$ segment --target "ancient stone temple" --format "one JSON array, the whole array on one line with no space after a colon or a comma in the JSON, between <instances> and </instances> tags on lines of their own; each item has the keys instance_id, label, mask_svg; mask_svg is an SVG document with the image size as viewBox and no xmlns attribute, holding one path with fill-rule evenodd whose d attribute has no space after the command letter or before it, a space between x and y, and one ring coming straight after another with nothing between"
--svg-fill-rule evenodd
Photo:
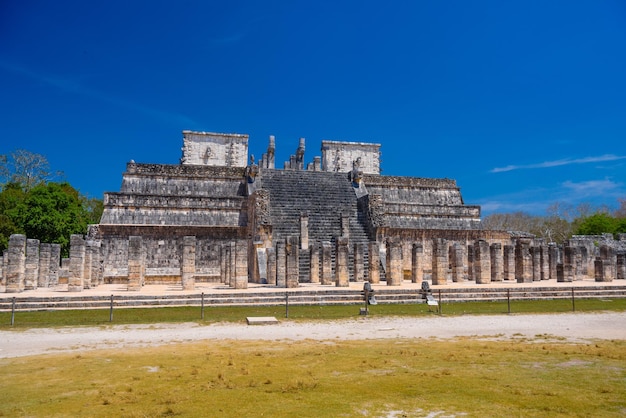
<instances>
[{"instance_id":1,"label":"ancient stone temple","mask_svg":"<svg viewBox=\"0 0 626 418\"><path fill-rule=\"evenodd\" d=\"M4 291L16 292L65 283L69 291L77 292L106 283L120 283L137 292L146 284L174 284L191 291L200 282L222 283L239 290L254 282L284 288L298 287L302 283L344 287L355 281L383 282L390 286L427 280L438 286L457 281L484 284L503 281L525 283L552 279L562 283L586 279L605 282L626 278L626 236L574 237L559 247L528 234L482 229L479 207L465 204L455 180L381 175L381 144L356 142L322 141L321 156L305 159L306 143L301 137L293 155L277 170L275 162L275 138L270 135L267 150L258 160L248 153L248 135L183 131L182 157L177 165L128 163L122 179L121 191L104 194L104 212L99 225L91 225L86 235L72 235L69 259L60 260L58 245L43 244L19 234L12 237L0 263Z\"/></svg>"},{"instance_id":2,"label":"ancient stone temple","mask_svg":"<svg viewBox=\"0 0 626 418\"><path fill-rule=\"evenodd\" d=\"M509 234L482 231L479 207L465 205L455 180L384 176L380 174L380 144L330 141L322 141L321 155L305 163L305 140L301 138L295 152L280 170L275 167L275 138L270 136L267 150L258 161L248 154L248 135L184 131L181 164L173 165L128 163L120 193L105 193L105 208L100 224L91 228L89 238L101 242L104 282L130 282L129 287L138 288L144 283L178 282L191 289L196 281L220 281L241 288L251 281L292 288L302 282L323 283L344 286L355 280L386 281L390 284L399 283L406 278L421 280L425 274L442 283L447 280L449 259L448 243L456 243L461 258L467 259L468 245L479 239L506 244L511 240ZM467 279L467 269L459 268L459 280ZM413 268L414 260L424 265L422 269ZM433 251L443 252L435 257Z\"/></svg>"}]
</instances>

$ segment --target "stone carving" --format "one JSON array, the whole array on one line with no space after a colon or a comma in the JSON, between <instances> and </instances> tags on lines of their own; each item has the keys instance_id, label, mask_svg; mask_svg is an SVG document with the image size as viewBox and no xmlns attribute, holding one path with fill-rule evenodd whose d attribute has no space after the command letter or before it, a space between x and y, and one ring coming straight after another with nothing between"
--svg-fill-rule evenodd
<instances>
[{"instance_id":1,"label":"stone carving","mask_svg":"<svg viewBox=\"0 0 626 418\"><path fill-rule=\"evenodd\" d=\"M353 166L351 171L349 174L349 179L351 180L354 187L359 187L363 177L363 172L361 168L361 157L358 157L357 159L353 161Z\"/></svg>"},{"instance_id":2,"label":"stone carving","mask_svg":"<svg viewBox=\"0 0 626 418\"><path fill-rule=\"evenodd\" d=\"M259 172L259 168L257 164L255 163L255 159L254 155L250 155L250 164L246 167L245 174L247 181L248 184L254 183Z\"/></svg>"}]
</instances>

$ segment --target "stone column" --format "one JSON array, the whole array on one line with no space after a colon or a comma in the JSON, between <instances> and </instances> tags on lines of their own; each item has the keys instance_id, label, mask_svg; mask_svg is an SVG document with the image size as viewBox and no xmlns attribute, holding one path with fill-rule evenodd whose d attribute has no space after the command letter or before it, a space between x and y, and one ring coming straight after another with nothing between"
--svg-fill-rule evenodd
<instances>
[{"instance_id":1,"label":"stone column","mask_svg":"<svg viewBox=\"0 0 626 418\"><path fill-rule=\"evenodd\" d=\"M412 283L421 283L423 280L423 247L421 243L413 243L412 247L411 256L411 279Z\"/></svg>"},{"instance_id":2,"label":"stone column","mask_svg":"<svg viewBox=\"0 0 626 418\"><path fill-rule=\"evenodd\" d=\"M541 254L539 246L532 246L530 249L532 260L532 277L533 281L541 281Z\"/></svg>"},{"instance_id":3,"label":"stone column","mask_svg":"<svg viewBox=\"0 0 626 418\"><path fill-rule=\"evenodd\" d=\"M502 281L504 277L503 261L502 250L502 245L499 243L494 243L490 245L491 265L491 277L492 281Z\"/></svg>"},{"instance_id":4,"label":"stone column","mask_svg":"<svg viewBox=\"0 0 626 418\"><path fill-rule=\"evenodd\" d=\"M503 260L504 280L515 280L515 247L511 245L503 245Z\"/></svg>"},{"instance_id":5,"label":"stone column","mask_svg":"<svg viewBox=\"0 0 626 418\"><path fill-rule=\"evenodd\" d=\"M491 265L490 258L491 260L490 248L488 242L484 240L477 240L474 244L474 264L475 280L477 284L487 284L491 283Z\"/></svg>"},{"instance_id":6,"label":"stone column","mask_svg":"<svg viewBox=\"0 0 626 418\"><path fill-rule=\"evenodd\" d=\"M230 287L235 289L236 282L235 284L236 272L236 242L233 241L229 243L229 286Z\"/></svg>"},{"instance_id":7,"label":"stone column","mask_svg":"<svg viewBox=\"0 0 626 418\"><path fill-rule=\"evenodd\" d=\"M306 251L309 247L309 231L308 224L309 218L307 214L300 214L300 248Z\"/></svg>"},{"instance_id":8,"label":"stone column","mask_svg":"<svg viewBox=\"0 0 626 418\"><path fill-rule=\"evenodd\" d=\"M380 283L380 244L375 241L370 241L368 244L368 259L369 283Z\"/></svg>"},{"instance_id":9,"label":"stone column","mask_svg":"<svg viewBox=\"0 0 626 418\"><path fill-rule=\"evenodd\" d=\"M355 243L353 249L354 247L354 252L353 259L354 263L353 268L353 281L361 281L365 279L364 253L364 247L362 243Z\"/></svg>"},{"instance_id":10,"label":"stone column","mask_svg":"<svg viewBox=\"0 0 626 418\"><path fill-rule=\"evenodd\" d=\"M8 258L6 268L6 293L18 293L24 291L24 280L26 256L26 235L14 234L9 237Z\"/></svg>"},{"instance_id":11,"label":"stone column","mask_svg":"<svg viewBox=\"0 0 626 418\"><path fill-rule=\"evenodd\" d=\"M27 239L26 244L26 255L25 266L24 287L25 290L32 290L37 288L39 272L39 249L40 241L36 239Z\"/></svg>"},{"instance_id":12,"label":"stone column","mask_svg":"<svg viewBox=\"0 0 626 418\"><path fill-rule=\"evenodd\" d=\"M532 258L530 252L531 239L521 238L517 240L515 248L515 260L516 264L515 273L516 279L518 283L530 283L533 281Z\"/></svg>"},{"instance_id":13,"label":"stone column","mask_svg":"<svg viewBox=\"0 0 626 418\"><path fill-rule=\"evenodd\" d=\"M141 236L130 236L128 243L128 279L127 290L132 291L140 291L143 284L143 240ZM71 255L71 264L73 264L73 259ZM72 280L73 272L70 276L70 280ZM72 243L72 250L74 246Z\"/></svg>"},{"instance_id":14,"label":"stone column","mask_svg":"<svg viewBox=\"0 0 626 418\"><path fill-rule=\"evenodd\" d=\"M335 255L336 259L335 274L335 283L337 287L349 287L349 270L348 266L349 260L349 251L348 247L349 239L346 237L336 237L336 251Z\"/></svg>"},{"instance_id":15,"label":"stone column","mask_svg":"<svg viewBox=\"0 0 626 418\"><path fill-rule=\"evenodd\" d=\"M400 286L403 281L402 254L402 246L398 239L389 237L391 238L387 238L386 265L387 268L386 273L387 286Z\"/></svg>"},{"instance_id":16,"label":"stone column","mask_svg":"<svg viewBox=\"0 0 626 418\"><path fill-rule=\"evenodd\" d=\"M333 283L332 266L332 244L325 240L322 244L322 260L321 283L323 285L329 285Z\"/></svg>"},{"instance_id":17,"label":"stone column","mask_svg":"<svg viewBox=\"0 0 626 418\"><path fill-rule=\"evenodd\" d=\"M85 250L85 242L83 236L78 234L73 234L70 238L70 261L68 283L68 292L81 292L84 288L84 272ZM129 269L129 277L130 275L130 267Z\"/></svg>"},{"instance_id":18,"label":"stone column","mask_svg":"<svg viewBox=\"0 0 626 418\"><path fill-rule=\"evenodd\" d=\"M276 250L272 247L268 247L270 248L266 248L267 260L267 280L268 284L272 285L276 285L276 271L277 267L276 254Z\"/></svg>"},{"instance_id":19,"label":"stone column","mask_svg":"<svg viewBox=\"0 0 626 418\"><path fill-rule=\"evenodd\" d=\"M558 261L558 255L559 249L555 243L550 243L548 246L548 260L549 266L548 270L549 274L549 279L556 280L557 276L557 270L556 272Z\"/></svg>"},{"instance_id":20,"label":"stone column","mask_svg":"<svg viewBox=\"0 0 626 418\"><path fill-rule=\"evenodd\" d=\"M310 262L309 275L310 283L320 283L320 251L318 242L313 241L309 243L310 253Z\"/></svg>"},{"instance_id":21,"label":"stone column","mask_svg":"<svg viewBox=\"0 0 626 418\"><path fill-rule=\"evenodd\" d=\"M229 243L222 246L222 254L224 262L223 263L223 275L224 283L230 287L234 284L231 282L232 276L232 263L231 248L231 244Z\"/></svg>"},{"instance_id":22,"label":"stone column","mask_svg":"<svg viewBox=\"0 0 626 418\"><path fill-rule=\"evenodd\" d=\"M89 289L96 286L95 279L96 278L92 278L92 270L93 248L93 240L86 240L85 243L84 274L83 272L83 289Z\"/></svg>"},{"instance_id":23,"label":"stone column","mask_svg":"<svg viewBox=\"0 0 626 418\"><path fill-rule=\"evenodd\" d=\"M246 289L248 286L248 244L246 240L238 240L235 244L235 272L234 289Z\"/></svg>"},{"instance_id":24,"label":"stone column","mask_svg":"<svg viewBox=\"0 0 626 418\"><path fill-rule=\"evenodd\" d=\"M458 243L458 242L450 247L449 253L451 258L450 262L453 268L452 275L452 280L455 282L464 282L468 280L468 269L465 250L466 247L464 243Z\"/></svg>"},{"instance_id":25,"label":"stone column","mask_svg":"<svg viewBox=\"0 0 626 418\"><path fill-rule=\"evenodd\" d=\"M276 286L281 288L285 288L287 286L286 281L286 252L285 241L279 239L276 244Z\"/></svg>"},{"instance_id":26,"label":"stone column","mask_svg":"<svg viewBox=\"0 0 626 418\"><path fill-rule=\"evenodd\" d=\"M574 280L575 272L575 265L576 251L575 247L567 245L564 247L563 268L563 273L562 282L571 282Z\"/></svg>"},{"instance_id":27,"label":"stone column","mask_svg":"<svg viewBox=\"0 0 626 418\"><path fill-rule=\"evenodd\" d=\"M616 279L626 279L626 254L622 253L621 254L617 254L616 259Z\"/></svg>"},{"instance_id":28,"label":"stone column","mask_svg":"<svg viewBox=\"0 0 626 418\"><path fill-rule=\"evenodd\" d=\"M475 260L474 253L474 246L472 245L467 245L467 265L468 277L468 281L475 281L474 260Z\"/></svg>"},{"instance_id":29,"label":"stone column","mask_svg":"<svg viewBox=\"0 0 626 418\"><path fill-rule=\"evenodd\" d=\"M614 277L612 265L610 260L607 260L600 257L596 257L594 264L595 270L595 282L612 282Z\"/></svg>"},{"instance_id":30,"label":"stone column","mask_svg":"<svg viewBox=\"0 0 626 418\"><path fill-rule=\"evenodd\" d=\"M59 275L61 260L61 248L60 244L51 244L51 252L49 274L49 278L48 282L50 287L58 285L59 279Z\"/></svg>"},{"instance_id":31,"label":"stone column","mask_svg":"<svg viewBox=\"0 0 626 418\"><path fill-rule=\"evenodd\" d=\"M1 262L2 266L0 277L0 285L2 286L6 286L6 277L8 258L8 249L7 249L3 251L2 258Z\"/></svg>"},{"instance_id":32,"label":"stone column","mask_svg":"<svg viewBox=\"0 0 626 418\"><path fill-rule=\"evenodd\" d=\"M39 255L38 282L37 286L40 287L45 288L49 287L50 266L51 252L51 244L45 243L40 244Z\"/></svg>"},{"instance_id":33,"label":"stone column","mask_svg":"<svg viewBox=\"0 0 626 418\"><path fill-rule=\"evenodd\" d=\"M549 252L549 246L544 244L543 243L540 247L541 276L541 280L548 280L550 276Z\"/></svg>"},{"instance_id":34,"label":"stone column","mask_svg":"<svg viewBox=\"0 0 626 418\"><path fill-rule=\"evenodd\" d=\"M181 261L181 278L183 290L195 290L195 280L196 268L195 264L196 260L196 236L183 236L183 247Z\"/></svg>"},{"instance_id":35,"label":"stone column","mask_svg":"<svg viewBox=\"0 0 626 418\"><path fill-rule=\"evenodd\" d=\"M295 288L299 286L299 240L297 236L292 236L287 238L286 245L286 288Z\"/></svg>"},{"instance_id":36,"label":"stone column","mask_svg":"<svg viewBox=\"0 0 626 418\"><path fill-rule=\"evenodd\" d=\"M432 276L432 285L443 285L447 284L448 262L448 256L447 241L444 239L439 238L433 239Z\"/></svg>"}]
</instances>

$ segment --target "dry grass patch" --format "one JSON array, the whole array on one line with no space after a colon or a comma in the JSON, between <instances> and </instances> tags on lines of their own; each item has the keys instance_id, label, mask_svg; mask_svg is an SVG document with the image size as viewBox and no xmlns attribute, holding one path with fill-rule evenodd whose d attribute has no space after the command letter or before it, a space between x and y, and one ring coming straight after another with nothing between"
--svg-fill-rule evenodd
<instances>
[{"instance_id":1,"label":"dry grass patch","mask_svg":"<svg viewBox=\"0 0 626 418\"><path fill-rule=\"evenodd\" d=\"M0 416L124 416L128 417L191 416L257 417L336 416L426 416L433 413L448 416L623 416L626 412L626 341L608 341L591 344L575 344L546 340L541 336L537 342L463 339L453 341L409 340L262 342L218 341L133 349L88 351L77 354L49 355L0 360Z\"/></svg>"}]
</instances>

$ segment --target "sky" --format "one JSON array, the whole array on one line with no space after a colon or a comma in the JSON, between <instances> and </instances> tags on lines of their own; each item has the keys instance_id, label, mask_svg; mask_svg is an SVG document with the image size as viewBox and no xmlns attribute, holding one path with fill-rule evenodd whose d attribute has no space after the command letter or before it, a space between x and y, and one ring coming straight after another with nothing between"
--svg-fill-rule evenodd
<instances>
[{"instance_id":1,"label":"sky","mask_svg":"<svg viewBox=\"0 0 626 418\"><path fill-rule=\"evenodd\" d=\"M626 4L625 0L504 1L498 0L348 1L188 1L132 0L85 1L0 0L0 155L23 149L46 156L51 167L85 195L102 199L104 192L119 192L126 162L179 164L183 130L249 134L249 151L258 158L267 148L269 135L275 135L277 168L295 152L300 137L306 138L305 163L320 155L321 140L332 140L381 143L383 175L455 179L466 204L482 206L482 216L500 212L525 212L542 216L553 203L618 207L618 198L626 198Z\"/></svg>"}]
</instances>

